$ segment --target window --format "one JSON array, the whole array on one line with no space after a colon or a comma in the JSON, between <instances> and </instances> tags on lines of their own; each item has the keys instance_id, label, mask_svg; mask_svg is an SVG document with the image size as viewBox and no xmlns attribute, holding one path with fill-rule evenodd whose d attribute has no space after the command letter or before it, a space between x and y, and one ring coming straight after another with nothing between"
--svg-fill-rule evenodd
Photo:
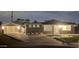
<instances>
[{"instance_id":1,"label":"window","mask_svg":"<svg viewBox=\"0 0 79 59\"><path fill-rule=\"evenodd\" d=\"M35 27L35 25L32 26Z\"/></svg>"},{"instance_id":2,"label":"window","mask_svg":"<svg viewBox=\"0 0 79 59\"><path fill-rule=\"evenodd\" d=\"M44 31L52 31L52 25L44 25Z\"/></svg>"},{"instance_id":3,"label":"window","mask_svg":"<svg viewBox=\"0 0 79 59\"><path fill-rule=\"evenodd\" d=\"M67 30L70 31L71 30L71 26L69 25L68 25L64 27L63 30Z\"/></svg>"},{"instance_id":4,"label":"window","mask_svg":"<svg viewBox=\"0 0 79 59\"><path fill-rule=\"evenodd\" d=\"M29 27L32 27L32 25L29 25Z\"/></svg>"},{"instance_id":5,"label":"window","mask_svg":"<svg viewBox=\"0 0 79 59\"><path fill-rule=\"evenodd\" d=\"M70 31L71 29L71 25L61 25L57 26L62 30L64 30L67 31L65 30Z\"/></svg>"},{"instance_id":6,"label":"window","mask_svg":"<svg viewBox=\"0 0 79 59\"><path fill-rule=\"evenodd\" d=\"M36 26L39 27L39 25Z\"/></svg>"}]
</instances>

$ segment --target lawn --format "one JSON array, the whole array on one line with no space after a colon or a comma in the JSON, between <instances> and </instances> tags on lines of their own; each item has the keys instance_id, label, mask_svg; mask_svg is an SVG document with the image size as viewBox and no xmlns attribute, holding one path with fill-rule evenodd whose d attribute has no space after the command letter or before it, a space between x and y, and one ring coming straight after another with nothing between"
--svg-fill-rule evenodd
<instances>
[{"instance_id":1,"label":"lawn","mask_svg":"<svg viewBox=\"0 0 79 59\"><path fill-rule=\"evenodd\" d=\"M55 38L58 40L65 42L76 43L78 43L79 39L79 36L72 36L74 37L69 37L65 38L67 37L63 38Z\"/></svg>"}]
</instances>

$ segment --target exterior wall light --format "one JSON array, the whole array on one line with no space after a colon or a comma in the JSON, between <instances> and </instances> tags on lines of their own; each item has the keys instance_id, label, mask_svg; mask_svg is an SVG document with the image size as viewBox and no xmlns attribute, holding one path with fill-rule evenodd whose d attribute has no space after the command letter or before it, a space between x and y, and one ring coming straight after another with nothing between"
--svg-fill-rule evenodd
<instances>
[{"instance_id":1,"label":"exterior wall light","mask_svg":"<svg viewBox=\"0 0 79 59\"><path fill-rule=\"evenodd\" d=\"M20 30L20 26L17 26L17 29Z\"/></svg>"},{"instance_id":2,"label":"exterior wall light","mask_svg":"<svg viewBox=\"0 0 79 59\"><path fill-rule=\"evenodd\" d=\"M64 27L62 25L58 25L59 29L60 28Z\"/></svg>"},{"instance_id":3,"label":"exterior wall light","mask_svg":"<svg viewBox=\"0 0 79 59\"><path fill-rule=\"evenodd\" d=\"M6 27L2 26L2 30L6 29L4 28Z\"/></svg>"}]
</instances>

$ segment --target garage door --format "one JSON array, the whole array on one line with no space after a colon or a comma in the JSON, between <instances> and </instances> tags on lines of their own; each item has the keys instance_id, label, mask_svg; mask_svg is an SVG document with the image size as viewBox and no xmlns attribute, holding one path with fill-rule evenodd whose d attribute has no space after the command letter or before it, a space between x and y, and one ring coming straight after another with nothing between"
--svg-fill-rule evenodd
<instances>
[{"instance_id":1,"label":"garage door","mask_svg":"<svg viewBox=\"0 0 79 59\"><path fill-rule=\"evenodd\" d=\"M17 26L6 26L4 30L4 33L18 33L19 31L17 28Z\"/></svg>"}]
</instances>

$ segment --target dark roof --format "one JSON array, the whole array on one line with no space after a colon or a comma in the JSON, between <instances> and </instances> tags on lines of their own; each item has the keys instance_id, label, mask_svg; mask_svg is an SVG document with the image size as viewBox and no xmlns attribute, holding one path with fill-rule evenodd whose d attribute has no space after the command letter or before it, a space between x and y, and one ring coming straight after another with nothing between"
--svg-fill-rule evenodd
<instances>
[{"instance_id":1,"label":"dark roof","mask_svg":"<svg viewBox=\"0 0 79 59\"><path fill-rule=\"evenodd\" d=\"M45 24L71 24L75 25L76 23L71 22L67 22L56 20L52 19L54 20L48 20L42 23Z\"/></svg>"},{"instance_id":2,"label":"dark roof","mask_svg":"<svg viewBox=\"0 0 79 59\"><path fill-rule=\"evenodd\" d=\"M8 26L16 26L20 24L11 23L7 23L3 25Z\"/></svg>"}]
</instances>

